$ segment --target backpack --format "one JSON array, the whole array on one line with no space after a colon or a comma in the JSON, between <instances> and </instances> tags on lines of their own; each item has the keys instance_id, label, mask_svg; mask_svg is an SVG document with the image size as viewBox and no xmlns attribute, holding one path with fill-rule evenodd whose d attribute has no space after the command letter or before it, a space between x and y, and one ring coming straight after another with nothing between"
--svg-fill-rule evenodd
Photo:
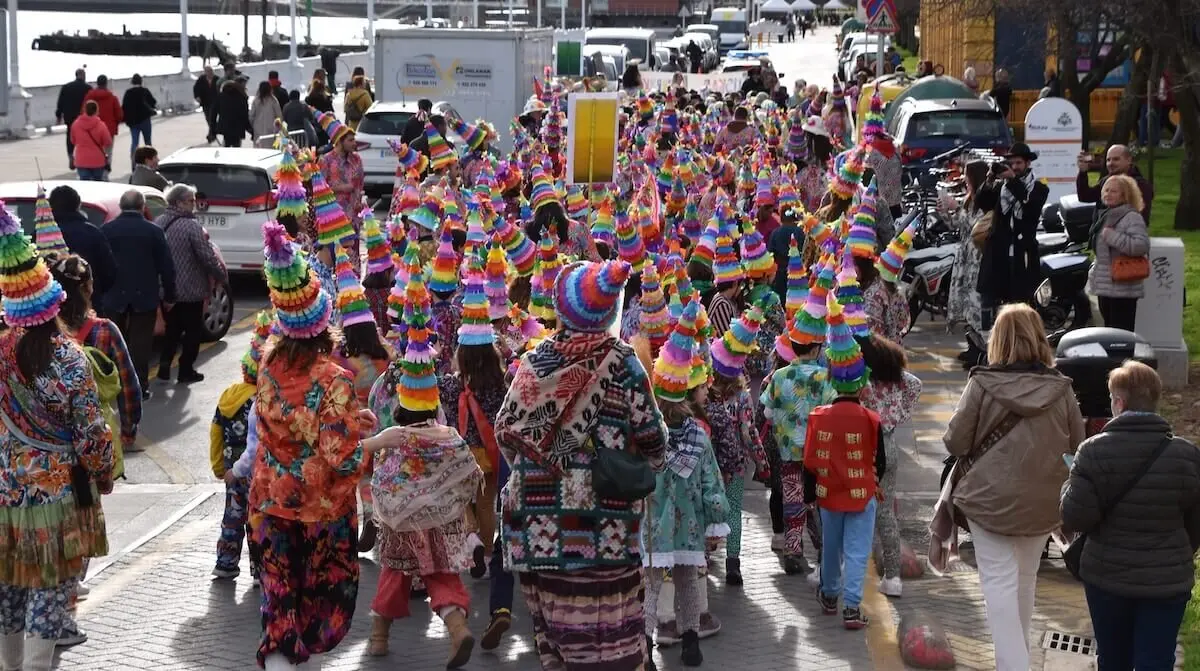
<instances>
[{"instance_id":1,"label":"backpack","mask_svg":"<svg viewBox=\"0 0 1200 671\"><path fill-rule=\"evenodd\" d=\"M124 476L123 444L120 437L120 423L115 402L123 389L116 364L102 351L86 343L86 338L97 323L97 319L89 318L76 335L88 360L92 374L97 386L102 414L113 435L113 462L112 479L116 480Z\"/></svg>"},{"instance_id":2,"label":"backpack","mask_svg":"<svg viewBox=\"0 0 1200 671\"><path fill-rule=\"evenodd\" d=\"M363 117L363 110L357 101L361 99L366 92L358 89L347 94L344 105L344 111L347 122L359 122ZM359 95L351 97L353 93L358 93Z\"/></svg>"}]
</instances>

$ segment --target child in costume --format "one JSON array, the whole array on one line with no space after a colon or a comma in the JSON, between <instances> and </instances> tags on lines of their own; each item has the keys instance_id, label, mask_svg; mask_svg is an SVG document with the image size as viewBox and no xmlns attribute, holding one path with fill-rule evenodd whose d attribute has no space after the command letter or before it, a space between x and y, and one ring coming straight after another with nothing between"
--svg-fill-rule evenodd
<instances>
[{"instance_id":1,"label":"child in costume","mask_svg":"<svg viewBox=\"0 0 1200 671\"><path fill-rule=\"evenodd\" d=\"M676 620L682 643L681 658L685 666L699 666L703 659L699 644L700 615L703 609L700 569L706 566L706 548L709 542L729 535L729 506L714 452L708 436L694 414L693 406L704 407L707 391L707 374L692 375L693 365L703 366L702 360L693 357L696 347L696 322L700 306L698 299L688 304L654 364L653 377L654 392L669 431L665 470L656 475L656 488L648 501L647 528L643 536L644 563L649 569L646 580L645 625L648 647L652 647L651 638L658 628L658 599L667 569L671 570L675 591Z\"/></svg>"},{"instance_id":2,"label":"child in costume","mask_svg":"<svg viewBox=\"0 0 1200 671\"><path fill-rule=\"evenodd\" d=\"M217 548L217 562L211 574L220 579L232 579L240 574L239 566L243 541L250 535L249 543L252 582L257 586L259 579L259 553L248 523L249 481L245 472L240 478L233 471L234 466L246 450L250 426L250 414L256 390L258 370L274 318L271 310L258 313L249 349L242 359L243 381L233 383L224 391L219 399L210 430L210 459L214 476L226 482L226 501Z\"/></svg>"},{"instance_id":3,"label":"child in costume","mask_svg":"<svg viewBox=\"0 0 1200 671\"><path fill-rule=\"evenodd\" d=\"M436 353L435 365L439 379L451 373L454 353L457 347L457 333L462 317L462 308L454 303L459 287L458 270L459 258L454 249L452 234L448 226L443 228L441 238L430 268L428 287L433 296L431 311L432 326L436 343Z\"/></svg>"},{"instance_id":4,"label":"child in costume","mask_svg":"<svg viewBox=\"0 0 1200 671\"><path fill-rule=\"evenodd\" d=\"M922 381L906 370L907 363L904 348L873 333L864 338L858 338L865 361L870 371L870 383L861 393L861 404L878 414L882 427L882 449L890 466L880 480L880 497L877 504L876 531L882 550L880 592L888 596L899 597L903 591L900 574L901 554L900 536L896 515L895 491L900 452L895 436L895 429L909 420L918 402L922 387Z\"/></svg>"},{"instance_id":5,"label":"child in costume","mask_svg":"<svg viewBox=\"0 0 1200 671\"><path fill-rule=\"evenodd\" d=\"M391 426L364 443L364 448L376 454L371 484L375 502L374 515L378 522L381 571L377 593L371 605L373 616L367 654L378 657L388 653L388 636L393 619L410 616L409 599L413 576L420 576L428 592L432 609L444 622L452 639L446 668L459 668L468 662L475 642L466 622L471 600L458 574L470 565L464 512L480 487L481 473L468 446L455 429L438 423L439 394L432 347L427 299L412 305L407 318L407 343Z\"/></svg>"},{"instance_id":6,"label":"child in costume","mask_svg":"<svg viewBox=\"0 0 1200 671\"><path fill-rule=\"evenodd\" d=\"M758 472L766 468L766 459L753 419L754 407L743 372L747 357L756 346L755 338L763 321L762 312L755 306L732 323L729 330L711 346L714 381L709 391L705 410L711 429L712 444L724 483L729 505L728 523L730 528L726 549L726 584L741 585L740 556L742 524L742 509L747 459L752 460Z\"/></svg>"},{"instance_id":7,"label":"child in costume","mask_svg":"<svg viewBox=\"0 0 1200 671\"><path fill-rule=\"evenodd\" d=\"M385 333L389 323L387 315L387 300L394 280L395 270L391 257L390 245L380 225L369 208L364 208L362 216L367 253L366 274L363 280L364 291L377 328Z\"/></svg>"},{"instance_id":8,"label":"child in costume","mask_svg":"<svg viewBox=\"0 0 1200 671\"><path fill-rule=\"evenodd\" d=\"M805 474L806 498L819 504L823 530L823 545L818 600L825 615L835 615L841 598L843 624L846 629L863 629L869 622L860 607L866 570L873 539L879 480L887 469L886 453L882 448L882 426L878 414L860 404L859 394L868 385L870 372L844 318L842 307L831 293L827 298L828 314L827 356L830 362L832 383L838 394L833 403L815 408L808 418L803 459Z\"/></svg>"}]
</instances>

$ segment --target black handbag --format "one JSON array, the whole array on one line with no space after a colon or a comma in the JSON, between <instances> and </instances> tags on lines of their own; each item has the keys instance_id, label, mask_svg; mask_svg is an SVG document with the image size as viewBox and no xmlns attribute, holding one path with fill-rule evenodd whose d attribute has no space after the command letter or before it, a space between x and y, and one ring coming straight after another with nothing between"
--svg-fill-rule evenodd
<instances>
[{"instance_id":1,"label":"black handbag","mask_svg":"<svg viewBox=\"0 0 1200 671\"><path fill-rule=\"evenodd\" d=\"M643 499L650 495L656 488L656 475L643 455L628 452L628 445L631 431L626 432L626 449L617 449L595 446L592 467L593 490L600 499L605 499L631 502Z\"/></svg>"},{"instance_id":2,"label":"black handbag","mask_svg":"<svg viewBox=\"0 0 1200 671\"><path fill-rule=\"evenodd\" d=\"M1138 483L1174 439L1173 434L1167 433L1152 455L1145 461L1137 473L1129 481L1122 491L1108 504L1102 507L1101 514L1097 526L1110 514L1115 507ZM1081 580L1079 571L1083 551L1087 538L1087 533L1078 535L1063 552L1063 559L1067 569L1075 579Z\"/></svg>"}]
</instances>

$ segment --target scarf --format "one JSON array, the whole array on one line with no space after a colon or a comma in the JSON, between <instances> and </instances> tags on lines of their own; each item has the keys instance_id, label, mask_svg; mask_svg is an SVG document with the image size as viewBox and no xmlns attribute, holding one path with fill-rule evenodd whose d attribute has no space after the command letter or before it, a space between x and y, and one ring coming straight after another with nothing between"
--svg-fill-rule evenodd
<instances>
[{"instance_id":1,"label":"scarf","mask_svg":"<svg viewBox=\"0 0 1200 671\"><path fill-rule=\"evenodd\" d=\"M409 426L388 428L372 440L384 441L385 445L376 455L371 482L375 514L384 526L396 532L419 531L440 527L460 519L482 481L482 473L467 445L454 429L429 422Z\"/></svg>"},{"instance_id":2,"label":"scarf","mask_svg":"<svg viewBox=\"0 0 1200 671\"><path fill-rule=\"evenodd\" d=\"M1023 217L1023 208L1015 208L1018 202L1023 205L1028 199L1034 186L1036 179L1031 168L1022 176L1018 178L1024 187L1025 194L1020 198L1013 194L1006 181L1001 190L1001 212L1005 215L1011 215L1014 219L1020 221Z\"/></svg>"},{"instance_id":3,"label":"scarf","mask_svg":"<svg viewBox=\"0 0 1200 671\"><path fill-rule=\"evenodd\" d=\"M572 456L591 444L593 430L604 411L609 394L619 392L613 380L625 364L623 359L633 354L629 346L608 334L561 331L541 343L522 358L496 421L495 432L498 444L513 448L526 458L558 476L563 475Z\"/></svg>"},{"instance_id":4,"label":"scarf","mask_svg":"<svg viewBox=\"0 0 1200 671\"><path fill-rule=\"evenodd\" d=\"M694 471L707 444L704 432L697 421L693 419L683 423L679 427L669 429L669 436L670 440L665 459L667 468L680 477L685 479L689 478Z\"/></svg>"}]
</instances>

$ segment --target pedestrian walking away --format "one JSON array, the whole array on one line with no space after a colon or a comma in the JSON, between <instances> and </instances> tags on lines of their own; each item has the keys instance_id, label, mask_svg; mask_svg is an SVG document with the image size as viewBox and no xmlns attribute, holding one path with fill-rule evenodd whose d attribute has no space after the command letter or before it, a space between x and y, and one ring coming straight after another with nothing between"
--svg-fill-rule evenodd
<instances>
[{"instance_id":1,"label":"pedestrian walking away","mask_svg":"<svg viewBox=\"0 0 1200 671\"><path fill-rule=\"evenodd\" d=\"M74 155L74 145L71 137L70 128L75 120L81 113L86 95L90 92L92 87L86 82L86 70L80 68L75 71L75 78L60 89L55 112L56 120L67 127L66 142L70 170L75 170Z\"/></svg>"},{"instance_id":2,"label":"pedestrian walking away","mask_svg":"<svg viewBox=\"0 0 1200 671\"><path fill-rule=\"evenodd\" d=\"M215 122L219 89L219 81L211 66L205 66L203 74L198 78L193 86L193 97L200 106L204 114L208 127L206 140L209 144L216 139L217 135Z\"/></svg>"},{"instance_id":3,"label":"pedestrian walking away","mask_svg":"<svg viewBox=\"0 0 1200 671\"><path fill-rule=\"evenodd\" d=\"M131 146L130 150L131 164L141 139L147 145L152 145L152 119L158 113L157 106L157 101L149 90L142 85L142 76L136 73L131 79L131 86L125 91L122 101L122 115L125 123L129 126L131 134Z\"/></svg>"}]
</instances>

